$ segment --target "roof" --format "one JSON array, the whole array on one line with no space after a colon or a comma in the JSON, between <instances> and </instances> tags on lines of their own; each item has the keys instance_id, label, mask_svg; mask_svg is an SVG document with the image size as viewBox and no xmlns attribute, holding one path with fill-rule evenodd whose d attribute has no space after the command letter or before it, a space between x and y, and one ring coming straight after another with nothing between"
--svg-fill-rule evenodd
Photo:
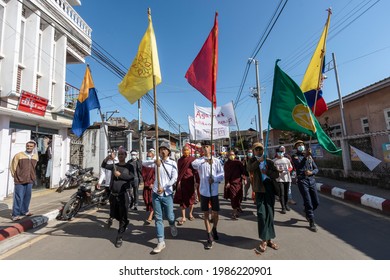
<instances>
[{"instance_id":1,"label":"roof","mask_svg":"<svg viewBox=\"0 0 390 280\"><path fill-rule=\"evenodd\" d=\"M390 77L388 77L363 88L352 93L342 97L343 101L343 103L348 102L361 97L377 91L387 87L390 87ZM327 102L328 108L331 108L339 105L339 99L337 99L328 103Z\"/></svg>"}]
</instances>

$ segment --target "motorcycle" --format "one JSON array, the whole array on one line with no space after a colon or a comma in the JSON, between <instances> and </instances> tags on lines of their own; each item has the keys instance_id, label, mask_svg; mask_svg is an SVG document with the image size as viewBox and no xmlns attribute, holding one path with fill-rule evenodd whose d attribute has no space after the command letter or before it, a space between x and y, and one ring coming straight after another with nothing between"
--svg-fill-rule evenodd
<instances>
[{"instance_id":1,"label":"motorcycle","mask_svg":"<svg viewBox=\"0 0 390 280\"><path fill-rule=\"evenodd\" d=\"M94 206L98 205L98 206L106 204L109 198L110 192L109 185L101 185L100 189L91 190L94 186L93 181L97 181L99 179L95 177L87 181L82 183L79 187L76 193L72 195L68 202L65 205L59 217L63 220L71 220L81 209L85 209Z\"/></svg>"},{"instance_id":2,"label":"motorcycle","mask_svg":"<svg viewBox=\"0 0 390 280\"><path fill-rule=\"evenodd\" d=\"M59 186L56 191L60 193L65 189L77 187L78 185L84 181L84 177L87 176L92 176L93 171L93 167L86 168L84 169L77 165L67 163L70 167L68 171L65 174L66 177L60 180Z\"/></svg>"}]
</instances>

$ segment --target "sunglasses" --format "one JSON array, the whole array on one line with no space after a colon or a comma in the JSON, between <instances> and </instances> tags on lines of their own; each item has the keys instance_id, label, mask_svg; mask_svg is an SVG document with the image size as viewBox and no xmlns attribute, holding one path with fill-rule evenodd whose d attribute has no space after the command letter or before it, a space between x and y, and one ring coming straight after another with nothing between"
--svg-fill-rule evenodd
<instances>
[{"instance_id":1,"label":"sunglasses","mask_svg":"<svg viewBox=\"0 0 390 280\"><path fill-rule=\"evenodd\" d=\"M260 147L258 147L254 149L256 150L254 151L260 151L264 149Z\"/></svg>"}]
</instances>

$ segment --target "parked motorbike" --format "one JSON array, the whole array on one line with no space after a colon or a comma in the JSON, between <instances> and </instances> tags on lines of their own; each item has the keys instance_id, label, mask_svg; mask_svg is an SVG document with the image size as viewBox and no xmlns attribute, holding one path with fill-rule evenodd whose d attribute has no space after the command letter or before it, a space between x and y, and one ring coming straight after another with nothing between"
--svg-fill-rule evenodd
<instances>
[{"instance_id":1,"label":"parked motorbike","mask_svg":"<svg viewBox=\"0 0 390 280\"><path fill-rule=\"evenodd\" d=\"M93 174L93 167L86 168L84 169L77 165L67 163L70 167L69 169L65 174L65 178L64 178L60 180L59 186L56 191L60 193L65 189L72 188L79 186L84 180L85 182L85 177L91 177Z\"/></svg>"},{"instance_id":2,"label":"parked motorbike","mask_svg":"<svg viewBox=\"0 0 390 280\"><path fill-rule=\"evenodd\" d=\"M100 189L91 190L95 187L93 181L97 181L99 179L95 177L85 182L80 185L76 193L72 195L70 199L66 204L63 209L60 217L64 220L69 220L73 218L81 209L85 209L90 207L95 206L105 205L108 201L110 192L109 185L101 185Z\"/></svg>"}]
</instances>

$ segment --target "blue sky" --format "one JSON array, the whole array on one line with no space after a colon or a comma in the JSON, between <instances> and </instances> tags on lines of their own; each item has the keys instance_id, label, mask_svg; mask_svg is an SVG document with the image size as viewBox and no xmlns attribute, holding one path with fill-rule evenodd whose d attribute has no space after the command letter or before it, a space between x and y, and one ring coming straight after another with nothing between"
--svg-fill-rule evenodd
<instances>
[{"instance_id":1,"label":"blue sky","mask_svg":"<svg viewBox=\"0 0 390 280\"><path fill-rule=\"evenodd\" d=\"M123 65L126 72L135 56L141 39L147 28L147 7L151 8L154 28L157 42L162 78L162 82L157 88L157 100L165 110L184 130L188 131L187 115L193 115L193 105L209 106L210 102L187 83L184 75L203 44L213 25L215 11L219 12L219 65L217 83L217 104L222 105L236 100L248 60L257 45L280 1L236 0L199 0L195 1L171 0L131 0L102 1L82 0L82 6L74 8L93 30L92 39L101 46ZM262 128L266 129L271 98L274 66L276 59L281 59L279 66L300 85L310 59L326 21L327 15L326 9L331 7L333 12L328 36L326 60L331 60L331 54L335 53L337 60L341 91L344 96L390 76L390 37L388 33L390 25L390 1L382 0L289 0L276 24L255 59L259 60L259 70L262 106ZM88 56L85 61L90 65L103 112L119 109L120 113L114 115L126 117L129 121L138 118L137 104L132 105L116 90L120 79ZM251 122L257 114L257 104L255 98L250 97L251 88L256 86L254 63L250 68L236 111L240 129L255 128L255 123ZM328 103L338 98L335 76L333 70L327 73L323 90L325 99ZM67 65L67 82L80 88L86 65ZM142 109L142 119L148 123L154 123L153 108L144 101ZM169 130L169 125L159 116L159 126ZM92 120L98 120L97 112L91 112Z\"/></svg>"}]
</instances>

